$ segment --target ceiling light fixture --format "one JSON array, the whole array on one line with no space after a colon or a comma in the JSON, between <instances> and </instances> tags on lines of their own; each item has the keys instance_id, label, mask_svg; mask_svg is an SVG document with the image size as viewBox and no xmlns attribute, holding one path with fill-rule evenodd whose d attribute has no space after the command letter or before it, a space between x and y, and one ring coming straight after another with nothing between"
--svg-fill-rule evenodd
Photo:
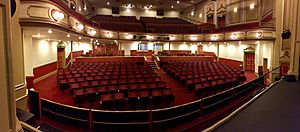
<instances>
[{"instance_id":1,"label":"ceiling light fixture","mask_svg":"<svg viewBox=\"0 0 300 132\"><path fill-rule=\"evenodd\" d=\"M80 41L82 38L83 37L79 37Z\"/></svg>"},{"instance_id":2,"label":"ceiling light fixture","mask_svg":"<svg viewBox=\"0 0 300 132\"><path fill-rule=\"evenodd\" d=\"M177 2L178 5L180 3L179 0Z\"/></svg>"},{"instance_id":3,"label":"ceiling light fixture","mask_svg":"<svg viewBox=\"0 0 300 132\"><path fill-rule=\"evenodd\" d=\"M172 4L171 8L174 8Z\"/></svg>"},{"instance_id":4,"label":"ceiling light fixture","mask_svg":"<svg viewBox=\"0 0 300 132\"><path fill-rule=\"evenodd\" d=\"M67 34L67 37L70 37L70 34Z\"/></svg>"},{"instance_id":5,"label":"ceiling light fixture","mask_svg":"<svg viewBox=\"0 0 300 132\"><path fill-rule=\"evenodd\" d=\"M107 5L110 5L110 2L107 2Z\"/></svg>"}]
</instances>

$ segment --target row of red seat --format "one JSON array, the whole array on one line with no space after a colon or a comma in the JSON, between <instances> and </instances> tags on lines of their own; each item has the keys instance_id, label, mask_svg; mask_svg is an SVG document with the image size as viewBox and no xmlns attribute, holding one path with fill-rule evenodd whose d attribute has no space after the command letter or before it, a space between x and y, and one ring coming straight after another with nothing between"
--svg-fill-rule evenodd
<instances>
[{"instance_id":1,"label":"row of red seat","mask_svg":"<svg viewBox=\"0 0 300 132\"><path fill-rule=\"evenodd\" d=\"M140 20L145 23L148 24L150 23L154 24L152 23L156 24L154 23L159 24L191 24L192 26L192 23L190 23L182 19L175 17L170 18L172 17L155 18L157 17L140 17Z\"/></svg>"},{"instance_id":2,"label":"row of red seat","mask_svg":"<svg viewBox=\"0 0 300 132\"><path fill-rule=\"evenodd\" d=\"M211 94L213 94L217 91L220 91L225 90L230 87L235 86L246 80L246 77L242 74L244 73L236 68L219 63L211 61L169 61L168 63L164 65L164 71L165 71L172 76L188 87L190 89L194 89L197 96L207 96Z\"/></svg>"},{"instance_id":3,"label":"row of red seat","mask_svg":"<svg viewBox=\"0 0 300 132\"><path fill-rule=\"evenodd\" d=\"M138 65L134 63L115 63L111 62L107 63L101 63L86 62L82 63L75 63L71 66L66 69L59 70L57 75L59 87L63 90L70 88L71 93L73 93L74 99L79 104L86 101L82 97L89 99L99 94L100 95L108 93L112 94L121 92L125 93L133 91L146 91L150 92L154 90L162 90L167 88L166 83L162 81L160 77L152 69L147 66L142 65ZM82 92L75 92L80 91Z\"/></svg>"},{"instance_id":4,"label":"row of red seat","mask_svg":"<svg viewBox=\"0 0 300 132\"><path fill-rule=\"evenodd\" d=\"M90 18L91 21L102 21L117 22L126 22L139 23L139 22L135 16L120 16L104 15L100 15L98 14Z\"/></svg>"}]
</instances>

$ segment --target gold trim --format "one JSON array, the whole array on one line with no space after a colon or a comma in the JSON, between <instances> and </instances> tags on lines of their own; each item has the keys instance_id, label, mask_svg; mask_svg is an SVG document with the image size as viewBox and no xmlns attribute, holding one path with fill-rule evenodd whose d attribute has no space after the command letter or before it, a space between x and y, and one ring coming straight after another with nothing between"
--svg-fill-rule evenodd
<instances>
[{"instance_id":1,"label":"gold trim","mask_svg":"<svg viewBox=\"0 0 300 132\"><path fill-rule=\"evenodd\" d=\"M28 95L26 91L26 95L23 96L17 99L16 98L16 102L17 102L27 97Z\"/></svg>"},{"instance_id":2,"label":"gold trim","mask_svg":"<svg viewBox=\"0 0 300 132\"><path fill-rule=\"evenodd\" d=\"M27 14L29 17L38 18L46 19L50 19L51 20L49 13L50 12L50 8L45 6L41 6L31 5L28 7L27 8L26 12L27 10ZM47 11L48 13L48 18L47 17L43 17L31 16L29 13L29 9L32 8L32 7L45 9L49 10Z\"/></svg>"},{"instance_id":3,"label":"gold trim","mask_svg":"<svg viewBox=\"0 0 300 132\"><path fill-rule=\"evenodd\" d=\"M167 110L175 108L181 107L195 103L201 102L203 100L201 99L198 100L184 104L179 105L166 108L162 109L151 110L154 112L155 111L160 111ZM199 107L200 109L200 106Z\"/></svg>"},{"instance_id":4,"label":"gold trim","mask_svg":"<svg viewBox=\"0 0 300 132\"><path fill-rule=\"evenodd\" d=\"M57 113L47 109L43 108L41 109L44 110L53 114L55 114L59 116L61 116L65 118L69 118L70 119L84 122L88 122L88 120L84 120L80 119L67 116Z\"/></svg>"},{"instance_id":5,"label":"gold trim","mask_svg":"<svg viewBox=\"0 0 300 132\"><path fill-rule=\"evenodd\" d=\"M43 98L40 99L51 103L52 103L63 106L75 109L82 110L89 111L89 109L76 107L74 106L67 105L56 102Z\"/></svg>"},{"instance_id":6,"label":"gold trim","mask_svg":"<svg viewBox=\"0 0 300 132\"><path fill-rule=\"evenodd\" d=\"M149 124L149 122L137 122L123 123L115 123L107 122L103 122L93 121L93 123L100 124L113 124L118 125L122 125L126 124L124 125L133 124L131 125L140 124Z\"/></svg>"},{"instance_id":7,"label":"gold trim","mask_svg":"<svg viewBox=\"0 0 300 132\"><path fill-rule=\"evenodd\" d=\"M31 132L43 132L34 127L22 121L19 121L23 129L24 129Z\"/></svg>"},{"instance_id":8,"label":"gold trim","mask_svg":"<svg viewBox=\"0 0 300 132\"><path fill-rule=\"evenodd\" d=\"M15 91L18 91L22 89L26 88L26 87L25 83L20 83L22 84L15 85Z\"/></svg>"},{"instance_id":9,"label":"gold trim","mask_svg":"<svg viewBox=\"0 0 300 132\"><path fill-rule=\"evenodd\" d=\"M115 111L105 110L101 110L91 109L92 112L104 112L117 113L135 113L146 112L150 112L150 110L138 110L124 111Z\"/></svg>"},{"instance_id":10,"label":"gold trim","mask_svg":"<svg viewBox=\"0 0 300 132\"><path fill-rule=\"evenodd\" d=\"M195 111L182 115L171 118L165 119L166 120L153 121L153 123L165 122L168 121L173 120L187 116L193 114L197 112L200 112L200 110L195 110Z\"/></svg>"}]
</instances>

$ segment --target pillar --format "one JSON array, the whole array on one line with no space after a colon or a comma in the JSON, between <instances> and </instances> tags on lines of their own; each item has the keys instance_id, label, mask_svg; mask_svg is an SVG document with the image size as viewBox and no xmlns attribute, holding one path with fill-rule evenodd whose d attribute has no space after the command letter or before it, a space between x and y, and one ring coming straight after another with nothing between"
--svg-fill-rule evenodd
<instances>
[{"instance_id":1,"label":"pillar","mask_svg":"<svg viewBox=\"0 0 300 132\"><path fill-rule=\"evenodd\" d=\"M218 27L218 20L217 11L218 7L216 6L218 6L217 1L214 1L213 3L214 7L214 11L213 20L213 25L214 23L217 29Z\"/></svg>"},{"instance_id":2,"label":"pillar","mask_svg":"<svg viewBox=\"0 0 300 132\"><path fill-rule=\"evenodd\" d=\"M291 45L290 52L290 67L288 73L290 75L295 75L297 79L299 75L299 58L300 48L299 43L300 45L299 38L300 40L299 34L300 36L299 29L299 25L300 27L299 20L299 14L300 9L299 0L292 0L288 1L291 2L289 7L286 11L290 14L290 18L288 20L287 25L288 25L291 32L290 45Z\"/></svg>"},{"instance_id":3,"label":"pillar","mask_svg":"<svg viewBox=\"0 0 300 132\"><path fill-rule=\"evenodd\" d=\"M65 68L66 66L65 52L65 48L66 46L63 41L60 41L57 46L57 69Z\"/></svg>"}]
</instances>

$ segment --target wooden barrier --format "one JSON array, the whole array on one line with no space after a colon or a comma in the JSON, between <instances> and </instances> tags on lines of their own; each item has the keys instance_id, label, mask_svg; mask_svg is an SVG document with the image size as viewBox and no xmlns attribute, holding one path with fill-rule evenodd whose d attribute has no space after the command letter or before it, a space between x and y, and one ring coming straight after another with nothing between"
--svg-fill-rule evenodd
<instances>
[{"instance_id":1,"label":"wooden barrier","mask_svg":"<svg viewBox=\"0 0 300 132\"><path fill-rule=\"evenodd\" d=\"M209 60L214 61L215 59L215 57L211 56L163 56L159 57L161 62L172 60L191 60L195 61L200 60Z\"/></svg>"},{"instance_id":2,"label":"wooden barrier","mask_svg":"<svg viewBox=\"0 0 300 132\"><path fill-rule=\"evenodd\" d=\"M142 56L131 57L115 56L112 56L108 57L79 57L75 58L75 62L100 62L115 61L137 61L144 62L144 57Z\"/></svg>"}]
</instances>

